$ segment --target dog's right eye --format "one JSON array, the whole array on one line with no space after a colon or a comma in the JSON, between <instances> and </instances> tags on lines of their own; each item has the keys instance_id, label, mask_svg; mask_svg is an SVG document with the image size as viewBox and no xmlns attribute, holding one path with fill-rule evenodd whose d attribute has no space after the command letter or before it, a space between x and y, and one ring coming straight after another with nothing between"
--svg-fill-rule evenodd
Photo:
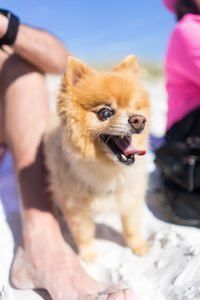
<instances>
[{"instance_id":1,"label":"dog's right eye","mask_svg":"<svg viewBox=\"0 0 200 300\"><path fill-rule=\"evenodd\" d=\"M98 118L102 121L106 120L110 118L114 115L114 111L109 108L105 108L101 109L98 113Z\"/></svg>"}]
</instances>

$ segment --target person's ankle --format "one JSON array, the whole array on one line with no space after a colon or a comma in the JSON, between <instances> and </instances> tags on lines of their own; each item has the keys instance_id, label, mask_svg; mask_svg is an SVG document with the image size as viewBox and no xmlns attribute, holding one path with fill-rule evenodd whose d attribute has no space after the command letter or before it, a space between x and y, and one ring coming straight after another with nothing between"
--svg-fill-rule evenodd
<instances>
[{"instance_id":1,"label":"person's ankle","mask_svg":"<svg viewBox=\"0 0 200 300\"><path fill-rule=\"evenodd\" d=\"M52 212L46 212L35 209L28 209L23 213L22 220L22 229L23 239L34 239L38 237L36 236L44 236L45 233L46 238L48 235L55 236L56 236L60 238L61 236L60 230L58 222Z\"/></svg>"}]
</instances>

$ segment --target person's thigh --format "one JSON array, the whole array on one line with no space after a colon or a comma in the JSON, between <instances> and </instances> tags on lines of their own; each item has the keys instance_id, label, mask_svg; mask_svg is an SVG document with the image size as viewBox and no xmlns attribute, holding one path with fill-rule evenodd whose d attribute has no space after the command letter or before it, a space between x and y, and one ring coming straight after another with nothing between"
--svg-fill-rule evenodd
<instances>
[{"instance_id":1,"label":"person's thigh","mask_svg":"<svg viewBox=\"0 0 200 300\"><path fill-rule=\"evenodd\" d=\"M3 123L4 123L3 107L3 103L2 88L2 78L3 76L2 69L5 62L8 58L9 56L10 55L6 53L1 50L0 51L0 146L1 148L1 144L5 142L4 135Z\"/></svg>"},{"instance_id":2,"label":"person's thigh","mask_svg":"<svg viewBox=\"0 0 200 300\"><path fill-rule=\"evenodd\" d=\"M1 148L1 144L4 143L3 132L3 114L2 101L0 96L0 146Z\"/></svg>"}]
</instances>

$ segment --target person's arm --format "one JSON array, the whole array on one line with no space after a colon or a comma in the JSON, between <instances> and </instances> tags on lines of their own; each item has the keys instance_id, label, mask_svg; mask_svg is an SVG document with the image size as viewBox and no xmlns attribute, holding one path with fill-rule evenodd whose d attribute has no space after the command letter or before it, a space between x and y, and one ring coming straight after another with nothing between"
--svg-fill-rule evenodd
<instances>
[{"instance_id":1,"label":"person's arm","mask_svg":"<svg viewBox=\"0 0 200 300\"><path fill-rule=\"evenodd\" d=\"M45 73L57 73L59 74L64 73L66 66L67 62L67 58L70 54L60 41L52 35L42 30L36 29L26 25L20 24L19 27L17 37L13 45L9 46L13 49L13 51L19 55L24 59L35 66L40 70ZM3 36L7 29L8 21L6 17L0 14L0 37Z\"/></svg>"}]
</instances>

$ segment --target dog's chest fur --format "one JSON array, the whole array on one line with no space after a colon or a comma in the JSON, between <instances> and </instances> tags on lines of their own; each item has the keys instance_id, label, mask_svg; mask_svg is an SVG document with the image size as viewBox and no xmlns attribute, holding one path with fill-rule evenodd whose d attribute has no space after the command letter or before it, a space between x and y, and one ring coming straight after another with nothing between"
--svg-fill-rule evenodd
<instances>
[{"instance_id":1,"label":"dog's chest fur","mask_svg":"<svg viewBox=\"0 0 200 300\"><path fill-rule=\"evenodd\" d=\"M125 194L125 190L128 191L133 188L133 182L139 175L141 169L141 162L143 165L143 160L136 161L135 165L132 167L123 167L119 165L105 165L98 161L89 161L82 159L81 160L66 148L64 152L61 145L62 141L61 136L61 129L59 126L52 131L51 131L46 136L45 144L46 160L49 171L49 184L54 196L61 204L65 203L66 207L72 208L77 206L84 207L84 205L90 208L93 213L98 213L102 211L118 210L118 204L122 193Z\"/></svg>"}]
</instances>

